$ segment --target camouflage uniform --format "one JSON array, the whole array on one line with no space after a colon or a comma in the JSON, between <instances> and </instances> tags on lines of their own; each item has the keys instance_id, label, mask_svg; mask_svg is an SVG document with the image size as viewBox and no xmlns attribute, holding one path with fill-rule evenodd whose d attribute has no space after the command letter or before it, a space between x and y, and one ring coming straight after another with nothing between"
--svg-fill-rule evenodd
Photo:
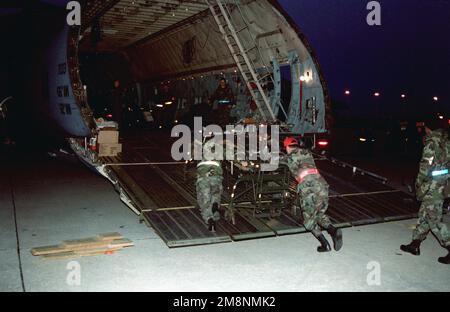
<instances>
[{"instance_id":1,"label":"camouflage uniform","mask_svg":"<svg viewBox=\"0 0 450 312\"><path fill-rule=\"evenodd\" d=\"M421 241L425 240L430 229L444 248L450 246L450 233L446 225L442 223L443 205L445 197L444 190L449 178L449 174L433 177L431 174L433 170L439 170L447 168L450 160L450 147L447 135L443 130L436 130L425 136L425 145L423 151L419 172L416 181L416 187L417 197L422 203L419 212L417 225L413 232L413 240Z\"/></svg>"},{"instance_id":2,"label":"camouflage uniform","mask_svg":"<svg viewBox=\"0 0 450 312\"><path fill-rule=\"evenodd\" d=\"M306 175L297 186L298 199L298 203L302 210L303 222L306 229L312 232L317 238L321 233L321 228L328 229L331 223L327 215L325 214L328 208L328 191L329 187L327 183L319 173ZM299 148L287 158L287 164L291 173L298 179L299 175L306 170L311 169L317 169L312 154L307 149Z\"/></svg>"},{"instance_id":3,"label":"camouflage uniform","mask_svg":"<svg viewBox=\"0 0 450 312\"><path fill-rule=\"evenodd\" d=\"M230 116L231 112L231 106L234 104L235 100L231 87L227 84L223 89L220 85L210 99L211 102L218 101L228 101L229 104L224 104L218 103L217 109L215 113L215 122L222 127L224 127L229 124L230 124L231 120Z\"/></svg>"},{"instance_id":4,"label":"camouflage uniform","mask_svg":"<svg viewBox=\"0 0 450 312\"><path fill-rule=\"evenodd\" d=\"M222 183L223 179L223 173L220 161L214 161L213 156L207 153L205 148L211 148L214 144L213 140L210 140L204 144L203 159L197 166L197 180L196 185L197 197L197 201L200 208L203 219L207 224L210 218L217 222L220 218L220 215L218 211L213 212L212 209L214 203L216 203L220 206L221 197L223 189Z\"/></svg>"}]
</instances>

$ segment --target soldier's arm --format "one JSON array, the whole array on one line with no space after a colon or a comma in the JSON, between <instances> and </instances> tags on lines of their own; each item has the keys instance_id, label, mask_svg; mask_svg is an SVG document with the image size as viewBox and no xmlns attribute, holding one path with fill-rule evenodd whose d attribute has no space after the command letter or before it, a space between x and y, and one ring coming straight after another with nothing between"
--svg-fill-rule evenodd
<instances>
[{"instance_id":1,"label":"soldier's arm","mask_svg":"<svg viewBox=\"0 0 450 312\"><path fill-rule=\"evenodd\" d=\"M434 159L435 155L434 156L434 151L435 147L433 146L433 142L428 142L424 147L421 160L420 162L419 171L416 180L416 188L424 183L426 183L430 178L430 173Z\"/></svg>"},{"instance_id":2,"label":"soldier's arm","mask_svg":"<svg viewBox=\"0 0 450 312\"><path fill-rule=\"evenodd\" d=\"M232 89L231 88L230 86L229 91L229 96L230 100L234 103L236 101L235 96Z\"/></svg>"},{"instance_id":3,"label":"soldier's arm","mask_svg":"<svg viewBox=\"0 0 450 312\"><path fill-rule=\"evenodd\" d=\"M211 104L215 101L216 101L216 100L218 96L218 90L217 88L211 96L210 96L209 100Z\"/></svg>"},{"instance_id":4,"label":"soldier's arm","mask_svg":"<svg viewBox=\"0 0 450 312\"><path fill-rule=\"evenodd\" d=\"M288 158L289 156L287 154L279 153L279 164L282 165L286 165L287 167L288 163Z\"/></svg>"}]
</instances>

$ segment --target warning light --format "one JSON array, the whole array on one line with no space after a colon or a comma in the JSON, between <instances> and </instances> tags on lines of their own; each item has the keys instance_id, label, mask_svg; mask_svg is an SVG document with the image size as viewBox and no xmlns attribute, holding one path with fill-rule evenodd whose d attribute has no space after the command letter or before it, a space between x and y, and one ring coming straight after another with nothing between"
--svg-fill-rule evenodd
<instances>
[{"instance_id":1,"label":"warning light","mask_svg":"<svg viewBox=\"0 0 450 312\"><path fill-rule=\"evenodd\" d=\"M114 116L111 114L107 114L106 117L108 118L112 118Z\"/></svg>"},{"instance_id":2,"label":"warning light","mask_svg":"<svg viewBox=\"0 0 450 312\"><path fill-rule=\"evenodd\" d=\"M425 122L416 122L416 127L425 127Z\"/></svg>"},{"instance_id":3,"label":"warning light","mask_svg":"<svg viewBox=\"0 0 450 312\"><path fill-rule=\"evenodd\" d=\"M319 140L317 144L322 147L324 147L328 146L329 142L325 140Z\"/></svg>"}]
</instances>

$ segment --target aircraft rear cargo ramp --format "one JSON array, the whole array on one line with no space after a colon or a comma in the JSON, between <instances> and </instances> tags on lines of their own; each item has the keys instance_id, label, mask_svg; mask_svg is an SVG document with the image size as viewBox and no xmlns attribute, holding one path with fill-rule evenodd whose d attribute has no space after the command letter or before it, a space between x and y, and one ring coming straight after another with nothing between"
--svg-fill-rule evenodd
<instances>
[{"instance_id":1,"label":"aircraft rear cargo ramp","mask_svg":"<svg viewBox=\"0 0 450 312\"><path fill-rule=\"evenodd\" d=\"M196 205L195 180L195 172L186 171L183 163L173 163L170 156L170 142L153 132L135 139L127 139L122 156L102 158L102 161L111 175L115 176L120 186L135 205L143 221L153 228L169 247L177 247L245 240L306 232L301 223L300 216L289 209L283 210L279 216L271 217L257 217L247 209L237 208L235 215L235 225L223 219L219 222L215 233L209 232ZM321 173L330 185L330 200L328 213L333 223L340 227L346 227L413 218L417 216L418 206L414 198L403 192L389 187L384 179L336 160L318 156L316 162ZM227 189L232 185L224 185L225 192L222 202L225 208L230 199Z\"/></svg>"}]
</instances>

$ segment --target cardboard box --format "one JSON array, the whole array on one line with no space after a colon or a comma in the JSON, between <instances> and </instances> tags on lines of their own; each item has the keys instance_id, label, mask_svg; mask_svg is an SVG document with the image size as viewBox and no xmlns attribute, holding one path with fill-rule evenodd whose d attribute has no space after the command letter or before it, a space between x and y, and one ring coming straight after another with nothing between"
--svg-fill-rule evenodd
<instances>
[{"instance_id":1,"label":"cardboard box","mask_svg":"<svg viewBox=\"0 0 450 312\"><path fill-rule=\"evenodd\" d=\"M98 145L98 156L101 157L108 157L117 156L118 153L122 152L122 144L118 143L103 143Z\"/></svg>"},{"instance_id":2,"label":"cardboard box","mask_svg":"<svg viewBox=\"0 0 450 312\"><path fill-rule=\"evenodd\" d=\"M115 144L119 143L119 132L116 130L100 130L98 134L98 138L97 142L100 144Z\"/></svg>"}]
</instances>

